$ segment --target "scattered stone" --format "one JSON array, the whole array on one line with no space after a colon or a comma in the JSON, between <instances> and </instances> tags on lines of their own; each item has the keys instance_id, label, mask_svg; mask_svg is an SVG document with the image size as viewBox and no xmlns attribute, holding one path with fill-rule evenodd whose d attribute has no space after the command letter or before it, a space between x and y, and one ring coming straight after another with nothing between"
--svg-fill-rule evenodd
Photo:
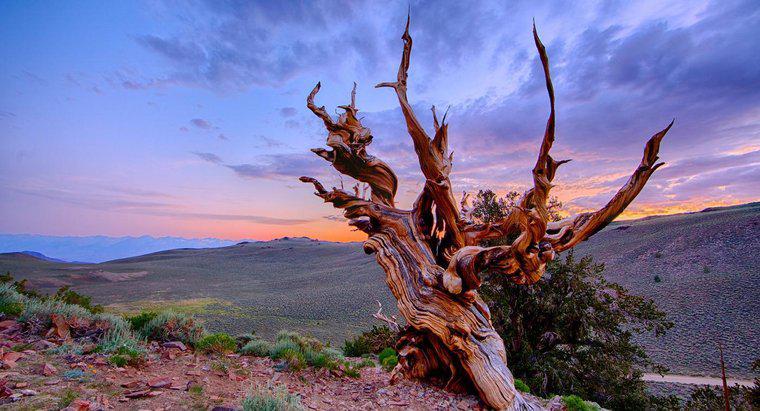
<instances>
[{"instance_id":1,"label":"scattered stone","mask_svg":"<svg viewBox=\"0 0 760 411\"><path fill-rule=\"evenodd\" d=\"M64 409L64 411L86 411L90 410L91 406L91 404L89 401L81 399L75 399L69 406Z\"/></svg>"},{"instance_id":2,"label":"scattered stone","mask_svg":"<svg viewBox=\"0 0 760 411\"><path fill-rule=\"evenodd\" d=\"M188 383L185 383L173 382L168 388L172 390L186 390L188 385Z\"/></svg>"},{"instance_id":3,"label":"scattered stone","mask_svg":"<svg viewBox=\"0 0 760 411\"><path fill-rule=\"evenodd\" d=\"M200 371L196 370L191 370L186 372L186 375L195 376L200 376L203 374Z\"/></svg>"},{"instance_id":4,"label":"scattered stone","mask_svg":"<svg viewBox=\"0 0 760 411\"><path fill-rule=\"evenodd\" d=\"M36 391L29 389L24 389L20 391L21 394L25 396L34 396L38 395L37 391Z\"/></svg>"},{"instance_id":5,"label":"scattered stone","mask_svg":"<svg viewBox=\"0 0 760 411\"><path fill-rule=\"evenodd\" d=\"M139 398L146 397L150 394L151 390L149 389L137 389L139 390L134 390L125 392L124 395L127 398Z\"/></svg>"},{"instance_id":6,"label":"scattered stone","mask_svg":"<svg viewBox=\"0 0 760 411\"><path fill-rule=\"evenodd\" d=\"M55 378L57 379L52 379L44 381L44 384L47 385L56 385L60 383L61 381L62 380Z\"/></svg>"},{"instance_id":7,"label":"scattered stone","mask_svg":"<svg viewBox=\"0 0 760 411\"><path fill-rule=\"evenodd\" d=\"M42 368L41 370L41 374L45 376L50 376L55 375L58 371L54 366L48 363L45 363Z\"/></svg>"},{"instance_id":8,"label":"scattered stone","mask_svg":"<svg viewBox=\"0 0 760 411\"><path fill-rule=\"evenodd\" d=\"M164 388L168 387L172 385L172 383L171 379L167 378L157 378L148 382L148 386L152 388Z\"/></svg>"},{"instance_id":9,"label":"scattered stone","mask_svg":"<svg viewBox=\"0 0 760 411\"><path fill-rule=\"evenodd\" d=\"M214 406L211 411L235 411L237 410L233 407L225 406Z\"/></svg>"},{"instance_id":10,"label":"scattered stone","mask_svg":"<svg viewBox=\"0 0 760 411\"><path fill-rule=\"evenodd\" d=\"M5 321L0 321L0 330L2 330L3 331L13 327L17 327L21 325L17 321L13 320L3 320Z\"/></svg>"},{"instance_id":11,"label":"scattered stone","mask_svg":"<svg viewBox=\"0 0 760 411\"><path fill-rule=\"evenodd\" d=\"M121 388L122 387L130 389L133 389L143 385L142 381L134 380L132 381L126 382L121 384Z\"/></svg>"},{"instance_id":12,"label":"scattered stone","mask_svg":"<svg viewBox=\"0 0 760 411\"><path fill-rule=\"evenodd\" d=\"M18 365L15 363L25 355L19 352L15 352L11 351L3 354L0 357L0 361L2 361L2 368L7 369L15 368Z\"/></svg>"},{"instance_id":13,"label":"scattered stone","mask_svg":"<svg viewBox=\"0 0 760 411\"><path fill-rule=\"evenodd\" d=\"M163 349L164 348L169 348L178 349L182 351L186 351L188 349L187 348L184 343L183 343L179 341L170 341L172 342L167 342L162 344Z\"/></svg>"},{"instance_id":14,"label":"scattered stone","mask_svg":"<svg viewBox=\"0 0 760 411\"><path fill-rule=\"evenodd\" d=\"M57 347L58 345L54 343L47 340L42 339L37 341L33 344L34 348L35 348L42 351Z\"/></svg>"},{"instance_id":15,"label":"scattered stone","mask_svg":"<svg viewBox=\"0 0 760 411\"><path fill-rule=\"evenodd\" d=\"M14 386L15 390L16 389L26 388L29 384L26 382L16 382Z\"/></svg>"}]
</instances>

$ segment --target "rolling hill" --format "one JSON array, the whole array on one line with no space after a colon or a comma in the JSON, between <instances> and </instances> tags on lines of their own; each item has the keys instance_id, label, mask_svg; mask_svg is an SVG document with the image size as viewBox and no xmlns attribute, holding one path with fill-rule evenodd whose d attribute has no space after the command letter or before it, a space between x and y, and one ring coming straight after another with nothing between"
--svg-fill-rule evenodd
<instances>
[{"instance_id":1,"label":"rolling hill","mask_svg":"<svg viewBox=\"0 0 760 411\"><path fill-rule=\"evenodd\" d=\"M255 332L268 338L282 328L299 330L336 343L369 327L379 299L387 312L395 312L394 301L384 282L384 275L372 256L364 255L360 243L334 243L302 238L285 238L266 242L245 242L221 248L176 249L96 264L76 264L45 261L23 253L0 254L0 270L28 280L37 288L50 292L63 285L69 285L115 311L169 308L195 313L205 320L209 328L235 332ZM606 276L639 294L654 299L677 325L663 338L638 337L653 358L677 373L715 375L719 372L716 342L721 339L725 347L727 367L732 376L749 376L751 361L760 357L760 268L760 240L756 235L760 226L760 202L694 213L655 217L613 224L576 249L578 255L590 254L606 265Z\"/></svg>"}]
</instances>

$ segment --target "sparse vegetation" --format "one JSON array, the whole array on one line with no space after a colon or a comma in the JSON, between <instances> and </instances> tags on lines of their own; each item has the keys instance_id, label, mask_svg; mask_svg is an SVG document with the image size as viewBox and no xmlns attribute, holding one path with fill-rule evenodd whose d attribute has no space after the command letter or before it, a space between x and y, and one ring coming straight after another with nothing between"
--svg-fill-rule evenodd
<instances>
[{"instance_id":1,"label":"sparse vegetation","mask_svg":"<svg viewBox=\"0 0 760 411\"><path fill-rule=\"evenodd\" d=\"M102 305L92 304L92 298L78 293L71 289L70 286L63 286L56 291L52 298L67 304L76 305L84 308L94 314L102 313L103 309Z\"/></svg>"},{"instance_id":2,"label":"sparse vegetation","mask_svg":"<svg viewBox=\"0 0 760 411\"><path fill-rule=\"evenodd\" d=\"M240 353L246 355L250 355L258 357L266 357L270 356L273 348L272 344L266 341L260 339L256 339L249 342L241 348Z\"/></svg>"},{"instance_id":3,"label":"sparse vegetation","mask_svg":"<svg viewBox=\"0 0 760 411\"><path fill-rule=\"evenodd\" d=\"M303 336L298 333L290 331L280 331L274 344L258 339L251 341L240 349L241 354L263 357L267 356L275 360L280 360L288 366L282 368L297 371L308 366L333 370L340 370L347 376L354 378L359 378L361 368L376 365L373 361L367 358L357 363L346 360L341 352L325 345L315 338ZM393 351L393 359L387 361L397 360Z\"/></svg>"},{"instance_id":4,"label":"sparse vegetation","mask_svg":"<svg viewBox=\"0 0 760 411\"><path fill-rule=\"evenodd\" d=\"M655 275L654 278L654 282L656 283L660 283L662 280L660 276L659 275Z\"/></svg>"},{"instance_id":5,"label":"sparse vegetation","mask_svg":"<svg viewBox=\"0 0 760 411\"><path fill-rule=\"evenodd\" d=\"M145 360L145 350L141 347L120 346L119 348L115 350L113 354L108 357L108 362L118 367L123 367L127 365L134 366L140 365Z\"/></svg>"},{"instance_id":6,"label":"sparse vegetation","mask_svg":"<svg viewBox=\"0 0 760 411\"><path fill-rule=\"evenodd\" d=\"M57 409L63 409L67 407L79 397L79 393L71 388L66 388L61 391L60 396L56 404Z\"/></svg>"},{"instance_id":7,"label":"sparse vegetation","mask_svg":"<svg viewBox=\"0 0 760 411\"><path fill-rule=\"evenodd\" d=\"M522 392L526 393L530 393L530 387L524 382L520 379L516 378L514 381L515 388Z\"/></svg>"},{"instance_id":8,"label":"sparse vegetation","mask_svg":"<svg viewBox=\"0 0 760 411\"><path fill-rule=\"evenodd\" d=\"M194 347L198 340L203 337L205 331L202 325L197 322L193 317L187 315L168 311L159 313L136 332L141 336L150 340L161 341L180 341Z\"/></svg>"},{"instance_id":9,"label":"sparse vegetation","mask_svg":"<svg viewBox=\"0 0 760 411\"><path fill-rule=\"evenodd\" d=\"M387 371L392 370L398 363L398 357L396 351L391 348L385 348L378 356L378 358L382 367Z\"/></svg>"},{"instance_id":10,"label":"sparse vegetation","mask_svg":"<svg viewBox=\"0 0 760 411\"><path fill-rule=\"evenodd\" d=\"M141 329L149 322L155 318L159 314L154 311L142 311L134 316L126 316L126 319L130 326L133 331L137 331Z\"/></svg>"},{"instance_id":11,"label":"sparse vegetation","mask_svg":"<svg viewBox=\"0 0 760 411\"><path fill-rule=\"evenodd\" d=\"M58 316L62 321L68 322L76 319L77 324L89 324L88 329L84 331L88 338L94 338L98 345L96 350L106 353L113 353L121 349L139 350L139 344L126 322L123 318L110 314L99 313L95 314L81 305L69 304L60 299L44 297L38 298L36 293L21 294L15 285L8 282L0 285L0 306L3 310L3 314L15 316L21 322L30 324L36 332L46 331L51 327L53 315ZM72 327L71 332L73 337L77 337L77 330ZM90 297L82 297L79 301L85 300ZM70 347L76 347L75 343Z\"/></svg>"},{"instance_id":12,"label":"sparse vegetation","mask_svg":"<svg viewBox=\"0 0 760 411\"><path fill-rule=\"evenodd\" d=\"M296 395L291 395L283 385L273 386L270 385L265 387L260 386L252 388L248 395L243 402L242 406L244 411L298 411L303 410L300 402L300 398Z\"/></svg>"},{"instance_id":13,"label":"sparse vegetation","mask_svg":"<svg viewBox=\"0 0 760 411\"><path fill-rule=\"evenodd\" d=\"M343 352L346 356L355 357L359 357L366 354L379 354L383 349L394 346L398 338L397 333L393 331L388 327L384 325L383 326L373 325L371 330L367 331L352 339L346 339L343 348Z\"/></svg>"},{"instance_id":14,"label":"sparse vegetation","mask_svg":"<svg viewBox=\"0 0 760 411\"><path fill-rule=\"evenodd\" d=\"M561 398L563 402L568 411L600 411L601 407L597 404L592 402L586 401L576 395L568 395Z\"/></svg>"},{"instance_id":15,"label":"sparse vegetation","mask_svg":"<svg viewBox=\"0 0 760 411\"><path fill-rule=\"evenodd\" d=\"M237 342L235 338L225 333L216 333L212 334L207 334L198 340L195 346L196 350L206 353L226 354L235 352L237 348Z\"/></svg>"}]
</instances>

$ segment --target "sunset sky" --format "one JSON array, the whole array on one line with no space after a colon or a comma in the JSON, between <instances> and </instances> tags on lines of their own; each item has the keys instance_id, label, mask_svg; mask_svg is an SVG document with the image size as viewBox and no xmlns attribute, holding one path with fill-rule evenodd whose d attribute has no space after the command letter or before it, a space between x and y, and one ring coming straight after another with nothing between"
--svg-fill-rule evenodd
<instances>
[{"instance_id":1,"label":"sunset sky","mask_svg":"<svg viewBox=\"0 0 760 411\"><path fill-rule=\"evenodd\" d=\"M361 239L297 176L316 176L328 186L340 185L339 175L308 149L324 146L325 130L305 105L305 97L318 80L324 85L316 101L333 113L337 105L347 104L353 80L358 83L357 105L376 138L368 151L392 165L400 180L398 203L408 208L422 187L417 161L392 89L373 89L378 82L395 80L408 2L262 2L218 1L87 2L4 1L0 3L0 215L0 232L60 235L137 235L265 239L302 235L331 240ZM414 39L408 94L423 124L433 129L429 106L449 107L450 136L454 157L453 183L458 192L490 188L502 192L527 189L548 112L548 100L531 32L533 18L548 50L557 98L557 139L553 151L555 158L574 160L559 170L554 191L572 213L602 207L639 163L646 140L675 118L675 125L662 144L661 159L666 162L622 218L685 211L760 200L760 3L755 1L462 2L456 1L411 2L411 33Z\"/></svg>"}]
</instances>

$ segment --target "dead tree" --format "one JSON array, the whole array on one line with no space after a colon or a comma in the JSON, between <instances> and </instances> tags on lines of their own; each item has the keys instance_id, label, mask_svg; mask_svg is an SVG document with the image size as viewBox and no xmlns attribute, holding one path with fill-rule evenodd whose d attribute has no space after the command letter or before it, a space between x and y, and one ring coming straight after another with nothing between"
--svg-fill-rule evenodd
<instances>
[{"instance_id":1,"label":"dead tree","mask_svg":"<svg viewBox=\"0 0 760 411\"><path fill-rule=\"evenodd\" d=\"M315 106L314 99L321 87L319 82L307 98L307 107L323 121L328 133L326 148L311 150L332 164L337 171L369 185L371 192L370 198L336 188L327 191L315 178L301 177L301 181L313 184L319 197L342 210L350 225L368 234L363 250L374 255L386 274L386 281L397 301L398 308L408 325L397 345L400 359L397 371L406 377L441 381L450 391L474 390L488 406L498 409L527 409L540 408L516 391L507 363L503 341L493 328L488 308L477 292L484 275L503 275L520 284L532 284L542 277L547 263L559 252L571 248L603 228L622 212L641 190L654 171L664 163L657 163L660 142L673 123L650 138L645 147L643 158L627 182L602 209L554 222L549 221L547 202L557 168L568 160L557 161L549 155L555 136L554 94L546 51L533 26L533 36L543 67L550 105L549 116L533 173L533 186L503 220L488 224L479 224L470 220L465 197L461 213L453 192L449 176L452 168L452 157L448 149L448 124L432 110L434 135L430 138L407 99L407 75L412 47L407 20L401 61L396 81L377 84L395 91L425 179L424 187L410 210L396 209L394 201L398 183L396 175L386 163L366 152L373 136L357 116L355 83L349 105L339 106L344 111L335 121L324 107ZM509 246L479 247L483 240L512 236L519 233Z\"/></svg>"}]
</instances>

